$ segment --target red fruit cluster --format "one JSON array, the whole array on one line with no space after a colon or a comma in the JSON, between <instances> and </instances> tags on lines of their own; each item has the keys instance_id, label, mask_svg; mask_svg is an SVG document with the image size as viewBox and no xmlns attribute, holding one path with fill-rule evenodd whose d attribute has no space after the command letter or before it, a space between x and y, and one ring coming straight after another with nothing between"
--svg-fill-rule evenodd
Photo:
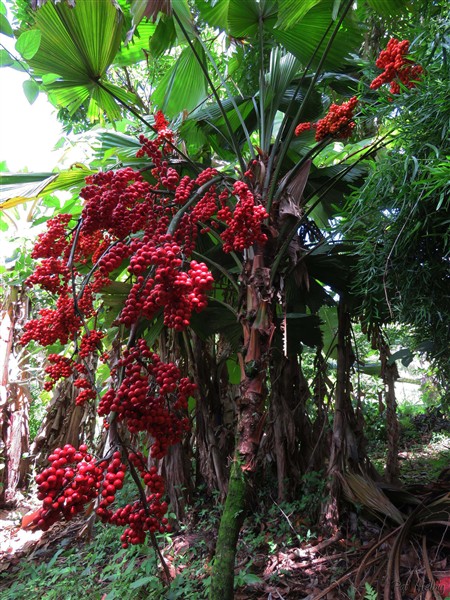
<instances>
[{"instance_id":1,"label":"red fruit cluster","mask_svg":"<svg viewBox=\"0 0 450 600\"><path fill-rule=\"evenodd\" d=\"M303 132L308 131L314 128L315 128L315 124L314 124L310 122L303 122L298 125L295 129L295 135L298 136L302 134Z\"/></svg>"},{"instance_id":2,"label":"red fruit cluster","mask_svg":"<svg viewBox=\"0 0 450 600\"><path fill-rule=\"evenodd\" d=\"M354 111L359 99L353 96L350 100L340 105L335 104L331 104L327 115L316 123L305 122L298 125L295 131L296 135L299 135L305 131L315 128L316 132L315 138L317 142L329 137L336 139L346 139L350 137L355 126L354 117Z\"/></svg>"},{"instance_id":3,"label":"red fruit cluster","mask_svg":"<svg viewBox=\"0 0 450 600\"><path fill-rule=\"evenodd\" d=\"M43 501L43 505L32 523L45 531L54 523L62 517L69 520L82 511L87 503L97 497L103 476L103 468L95 464L85 445L81 445L78 450L68 444L61 448L56 448L48 458L51 465L35 478L38 485L38 499Z\"/></svg>"},{"instance_id":4,"label":"red fruit cluster","mask_svg":"<svg viewBox=\"0 0 450 600\"><path fill-rule=\"evenodd\" d=\"M127 526L121 537L122 547L126 548L131 544L140 544L144 542L147 532L153 533L170 531L171 527L165 517L168 507L167 503L162 500L164 489L164 482L162 477L158 475L155 467L147 469L145 465L145 460L141 453L131 453L128 458L138 471L142 479L151 493L145 496L145 504L142 499L117 510L113 513L106 513L104 518L110 523L122 526Z\"/></svg>"},{"instance_id":5,"label":"red fruit cluster","mask_svg":"<svg viewBox=\"0 0 450 600\"><path fill-rule=\"evenodd\" d=\"M80 377L74 381L74 387L81 389L75 400L75 405L80 406L89 400L93 400L96 398L97 394L90 381L84 377Z\"/></svg>"},{"instance_id":6,"label":"red fruit cluster","mask_svg":"<svg viewBox=\"0 0 450 600\"><path fill-rule=\"evenodd\" d=\"M263 221L269 216L262 205L256 204L255 199L247 184L241 181L236 181L233 187L233 193L238 199L233 212L228 206L224 206L218 212L218 218L223 220L228 226L222 234L224 252L239 251L241 252L255 243L264 244L267 240L267 236L262 231Z\"/></svg>"},{"instance_id":7,"label":"red fruit cluster","mask_svg":"<svg viewBox=\"0 0 450 600\"><path fill-rule=\"evenodd\" d=\"M51 391L58 380L64 378L70 377L74 372L74 362L72 359L55 354L49 354L48 359L50 364L45 367L45 372L49 379L44 385L44 389L47 391Z\"/></svg>"},{"instance_id":8,"label":"red fruit cluster","mask_svg":"<svg viewBox=\"0 0 450 600\"><path fill-rule=\"evenodd\" d=\"M153 183L148 183L139 172L129 167L88 177L81 194L85 206L77 225L69 230L70 215L60 215L49 221L47 231L38 238L32 257L42 261L27 281L57 295L56 306L39 310L39 318L27 322L21 341L23 345L34 340L45 346L58 342L64 345L73 342L81 362L77 363L63 356L51 355L46 371L49 378L45 388L50 390L58 379L78 374L73 384L80 390L75 403L80 404L96 398L95 379L89 374L86 359L102 352L101 312L96 313L96 293L113 280L109 274L128 267L131 289L116 320L129 327L141 317L151 319L162 310L165 325L180 332L190 325L192 314L205 308L214 279L206 265L191 259L200 228L225 226L223 237L225 251L243 250L255 243L264 243L267 239L261 228L268 213L256 200L246 183L236 181L232 195L226 186L219 190L219 173L213 168L204 169L195 179L183 176L165 160L163 153L172 151L173 135L163 114L158 112L155 116L156 140L141 137L142 148L137 156L148 156L152 163ZM112 512L110 507L123 483L126 469L117 451L110 460L94 461L83 446L78 450L69 445L54 451L49 460L51 464L37 479L42 506L35 524L45 528L62 516L68 518L81 511L88 502L100 497L97 512L103 521L127 526L122 538L123 545L142 542L147 532L168 531L170 526L164 516L168 506L162 499L165 484L154 468L148 469L142 456L134 453L129 458L147 487L146 498ZM140 340L126 350L111 373L113 385L99 401L98 415L106 417L113 411L132 433L145 432L152 438L151 458L162 459L170 445L178 443L189 428L186 403L197 387L172 362L164 362L148 348L144 340ZM169 235L171 219L183 207L184 212L175 231ZM101 360L108 360L108 356L102 353Z\"/></svg>"},{"instance_id":9,"label":"red fruit cluster","mask_svg":"<svg viewBox=\"0 0 450 600\"><path fill-rule=\"evenodd\" d=\"M150 185L144 181L140 172L127 167L116 171L101 172L86 178L88 185L81 190L80 195L86 202L82 214L82 223L81 232L86 235L100 230L106 231L115 239L121 240L145 227L148 215L148 195L150 191Z\"/></svg>"},{"instance_id":10,"label":"red fruit cluster","mask_svg":"<svg viewBox=\"0 0 450 600\"><path fill-rule=\"evenodd\" d=\"M39 312L40 318L31 320L26 323L24 327L24 332L21 337L21 344L25 345L34 340L43 346L51 345L59 341L62 345L66 345L69 340L73 340L75 335L81 326L81 318L75 311L73 299L68 296L60 296L57 301L57 309L41 309Z\"/></svg>"},{"instance_id":11,"label":"red fruit cluster","mask_svg":"<svg viewBox=\"0 0 450 600\"><path fill-rule=\"evenodd\" d=\"M165 152L169 152L172 150L172 146L174 139L174 132L168 127L169 123L166 119L162 111L157 111L154 116L155 120L155 128L158 133L156 141L157 144L162 146Z\"/></svg>"},{"instance_id":12,"label":"red fruit cluster","mask_svg":"<svg viewBox=\"0 0 450 600\"><path fill-rule=\"evenodd\" d=\"M37 285L52 293L62 293L66 290L70 275L70 272L65 262L60 258L50 257L42 260L40 264L37 265L33 273L26 279L25 284L30 286Z\"/></svg>"},{"instance_id":13,"label":"red fruit cluster","mask_svg":"<svg viewBox=\"0 0 450 600\"><path fill-rule=\"evenodd\" d=\"M84 510L87 504L99 498L96 513L103 522L127 527L121 537L122 544L125 549L130 544L144 543L147 532L161 532L170 531L170 525L164 516L169 505L162 500L164 492L164 482L162 476L158 475L156 467L147 468L144 456L140 453L130 453L128 460L138 472L148 491L145 502L140 501L129 504L112 512L109 507L115 502L118 490L122 489L127 468L123 462L119 451L115 451L111 458L96 461L88 454L86 445L81 445L78 450L68 443L62 448L56 448L48 458L50 465L35 478L38 488L38 499L44 503L31 523L44 531L61 518L69 520Z\"/></svg>"},{"instance_id":14,"label":"red fruit cluster","mask_svg":"<svg viewBox=\"0 0 450 600\"><path fill-rule=\"evenodd\" d=\"M98 413L101 417L115 411L118 421L125 421L129 430L133 433L146 430L153 438L151 457L160 458L165 455L169 446L179 442L184 432L189 429L189 422L186 416L188 398L197 388L188 378L182 377L179 368L173 363L165 363L155 354L150 351L145 341L140 339L135 347L125 352L118 365L124 369L124 376L116 392L109 390L100 401Z\"/></svg>"},{"instance_id":15,"label":"red fruit cluster","mask_svg":"<svg viewBox=\"0 0 450 600\"><path fill-rule=\"evenodd\" d=\"M100 272L104 275L107 276L113 271L121 266L124 260L125 260L131 255L131 249L129 245L119 241L108 247L100 253L100 257L97 258L97 254L92 255L92 261L95 265L96 261Z\"/></svg>"},{"instance_id":16,"label":"red fruit cluster","mask_svg":"<svg viewBox=\"0 0 450 600\"><path fill-rule=\"evenodd\" d=\"M32 259L45 258L59 258L64 255L69 247L68 230L68 224L72 217L70 214L61 214L51 219L47 223L47 231L39 235L31 255Z\"/></svg>"},{"instance_id":17,"label":"red fruit cluster","mask_svg":"<svg viewBox=\"0 0 450 600\"><path fill-rule=\"evenodd\" d=\"M91 329L87 334L83 335L80 342L79 353L78 353L80 358L85 358L99 350L101 341L105 335L105 333L99 330Z\"/></svg>"},{"instance_id":18,"label":"red fruit cluster","mask_svg":"<svg viewBox=\"0 0 450 600\"><path fill-rule=\"evenodd\" d=\"M168 235L159 238L160 245L156 245L147 235L130 260L129 271L138 277L130 292L118 321L129 326L141 316L151 319L162 307L164 311L164 324L178 331L185 329L189 324L192 312L202 310L207 304L206 292L212 288L213 278L205 264L191 261L189 271L182 270L184 253L182 248Z\"/></svg>"},{"instance_id":19,"label":"red fruit cluster","mask_svg":"<svg viewBox=\"0 0 450 600\"><path fill-rule=\"evenodd\" d=\"M386 49L382 50L376 62L376 66L384 71L371 82L370 89L377 89L386 83L390 83L390 92L393 94L400 94L400 88L399 82L409 88L413 88L423 72L423 68L406 57L409 50L409 40L404 40L400 41L392 37L387 45Z\"/></svg>"},{"instance_id":20,"label":"red fruit cluster","mask_svg":"<svg viewBox=\"0 0 450 600\"><path fill-rule=\"evenodd\" d=\"M112 456L112 460L108 464L107 461L103 461L99 464L104 469L106 466L106 472L103 479L101 492L100 493L101 500L96 510L96 512L103 521L108 514L107 507L115 501L115 497L118 490L122 489L126 471L126 466L121 459L121 454L119 451L115 451Z\"/></svg>"}]
</instances>

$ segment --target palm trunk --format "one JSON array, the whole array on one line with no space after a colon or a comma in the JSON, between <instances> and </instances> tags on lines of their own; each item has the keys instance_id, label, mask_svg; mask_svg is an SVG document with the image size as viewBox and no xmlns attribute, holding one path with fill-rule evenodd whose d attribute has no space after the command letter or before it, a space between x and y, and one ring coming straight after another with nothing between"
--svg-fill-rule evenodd
<instances>
[{"instance_id":1,"label":"palm trunk","mask_svg":"<svg viewBox=\"0 0 450 600\"><path fill-rule=\"evenodd\" d=\"M395 381L398 377L398 372L395 363L389 364L390 351L388 346L381 338L380 332L380 348L381 372L385 387L384 396L386 407L387 435L387 453L385 473L387 481L392 482L398 481L400 472L398 456L399 434L399 427L397 415L397 406L395 392Z\"/></svg>"},{"instance_id":2,"label":"palm trunk","mask_svg":"<svg viewBox=\"0 0 450 600\"><path fill-rule=\"evenodd\" d=\"M265 420L266 381L268 370L268 360L274 329L272 310L269 292L269 270L265 267L263 254L256 254L252 262L249 259L242 277L247 294L245 311L241 320L244 338L244 351L241 360L242 378L240 388L240 396L237 403L238 414L237 435L234 459L228 486L228 492L219 528L210 594L210 600L232 600L234 593L234 567L238 537L246 515L252 495L257 464L257 455Z\"/></svg>"},{"instance_id":3,"label":"palm trunk","mask_svg":"<svg viewBox=\"0 0 450 600\"><path fill-rule=\"evenodd\" d=\"M337 530L340 521L341 505L341 479L348 467L352 471L365 471L373 475L374 471L365 451L365 440L362 421L354 411L351 401L351 369L354 359L351 341L351 321L344 300L341 299L338 309L338 343L337 376L332 440L328 470L329 484L329 497L325 509L325 518L331 530Z\"/></svg>"},{"instance_id":4,"label":"palm trunk","mask_svg":"<svg viewBox=\"0 0 450 600\"><path fill-rule=\"evenodd\" d=\"M73 377L58 383L54 390L52 399L48 407L45 418L31 447L31 453L35 460L37 469L44 468L47 464L47 456L57 447L63 447L66 443L77 447L82 443L93 444L96 416L95 409L91 403L86 403L79 407L74 402L79 390L73 386Z\"/></svg>"},{"instance_id":5,"label":"palm trunk","mask_svg":"<svg viewBox=\"0 0 450 600\"><path fill-rule=\"evenodd\" d=\"M309 390L296 356L292 356L288 359L283 356L273 369L271 386L272 390L270 401L268 434L272 439L273 450L275 455L278 486L278 502L294 499L303 474L306 471L313 446L311 436L312 426L306 411L306 402L309 395Z\"/></svg>"},{"instance_id":6,"label":"palm trunk","mask_svg":"<svg viewBox=\"0 0 450 600\"><path fill-rule=\"evenodd\" d=\"M200 477L206 484L210 492L218 490L222 501L226 496L228 480L228 469L227 464L233 453L234 441L234 430L235 413L227 410L227 397L230 391L227 377L223 375L221 368L209 345L194 335L192 364L194 377L199 385L200 399L196 406L196 428L195 432L198 455L198 468Z\"/></svg>"}]
</instances>

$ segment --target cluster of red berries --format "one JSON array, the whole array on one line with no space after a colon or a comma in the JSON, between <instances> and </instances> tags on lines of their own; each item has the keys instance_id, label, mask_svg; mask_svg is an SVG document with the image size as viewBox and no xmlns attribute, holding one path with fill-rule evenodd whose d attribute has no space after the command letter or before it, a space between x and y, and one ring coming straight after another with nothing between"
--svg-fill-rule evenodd
<instances>
[{"instance_id":1,"label":"cluster of red berries","mask_svg":"<svg viewBox=\"0 0 450 600\"><path fill-rule=\"evenodd\" d=\"M42 260L36 267L33 273L26 279L25 284L30 286L37 285L52 293L61 293L67 289L67 284L70 277L70 272L65 261L60 258L50 257Z\"/></svg>"},{"instance_id":2,"label":"cluster of red berries","mask_svg":"<svg viewBox=\"0 0 450 600\"><path fill-rule=\"evenodd\" d=\"M99 416L105 416L112 412L117 413L118 421L125 421L129 430L133 433L146 430L153 438L151 453L152 458L162 458L166 453L169 446L179 442L184 432L189 429L189 421L186 416L188 398L196 389L196 385L188 378L182 377L179 368L173 363L163 362L157 354L151 352L144 340L140 339L135 347L125 352L118 365L124 369L124 376L116 392L111 389L102 397L98 409Z\"/></svg>"},{"instance_id":3,"label":"cluster of red berries","mask_svg":"<svg viewBox=\"0 0 450 600\"><path fill-rule=\"evenodd\" d=\"M86 178L88 185L81 190L80 195L86 202L82 214L82 222L81 233L88 234L99 230L106 231L115 239L122 240L131 234L143 229L147 223L149 198L150 187L139 172L128 167L115 171L101 172Z\"/></svg>"},{"instance_id":4,"label":"cluster of red berries","mask_svg":"<svg viewBox=\"0 0 450 600\"><path fill-rule=\"evenodd\" d=\"M102 488L100 492L101 500L96 510L96 512L101 519L104 519L107 513L107 508L115 501L115 497L118 490L122 489L127 468L121 459L121 454L119 451L115 451L112 456L112 460L108 463L107 461L102 461L99 466L103 468L103 473Z\"/></svg>"},{"instance_id":5,"label":"cluster of red berries","mask_svg":"<svg viewBox=\"0 0 450 600\"><path fill-rule=\"evenodd\" d=\"M174 132L168 127L169 123L165 117L163 112L159 110L154 114L155 122L155 128L158 133L156 140L157 145L161 146L165 152L170 152L172 149L172 145L174 141Z\"/></svg>"},{"instance_id":6,"label":"cluster of red berries","mask_svg":"<svg viewBox=\"0 0 450 600\"><path fill-rule=\"evenodd\" d=\"M162 500L164 492L164 480L157 472L156 467L146 468L146 461L141 452L128 454L128 459L138 471L143 481L150 493L146 495L145 502L140 500L119 509L115 512L108 515L108 522L121 526L127 526L120 538L124 549L130 544L140 544L144 542L147 532L154 533L158 532L163 533L172 530L165 515L169 506Z\"/></svg>"},{"instance_id":7,"label":"cluster of red berries","mask_svg":"<svg viewBox=\"0 0 450 600\"><path fill-rule=\"evenodd\" d=\"M74 387L78 388L81 390L75 399L75 405L80 406L89 400L93 400L96 398L97 394L90 381L85 377L80 377L74 381Z\"/></svg>"},{"instance_id":8,"label":"cluster of red berries","mask_svg":"<svg viewBox=\"0 0 450 600\"><path fill-rule=\"evenodd\" d=\"M119 241L119 242L112 243L109 247L105 241L106 249L102 251L100 256L97 261L95 255L92 256L92 260L93 264L97 263L99 270L103 275L107 276L114 270L119 268L122 264L131 254L131 249L129 245Z\"/></svg>"},{"instance_id":9,"label":"cluster of red berries","mask_svg":"<svg viewBox=\"0 0 450 600\"><path fill-rule=\"evenodd\" d=\"M58 380L61 379L70 377L74 372L74 362L72 359L56 354L49 354L48 359L50 364L45 367L45 372L49 379L45 383L43 388L47 391L51 391Z\"/></svg>"},{"instance_id":10,"label":"cluster of red berries","mask_svg":"<svg viewBox=\"0 0 450 600\"><path fill-rule=\"evenodd\" d=\"M62 345L66 345L70 340L73 340L81 325L81 318L75 311L73 298L66 296L60 296L57 300L57 309L52 309L44 308L39 311L40 318L31 320L24 324L24 332L21 337L21 344L25 345L34 340L43 346L49 346L59 341Z\"/></svg>"},{"instance_id":11,"label":"cluster of red berries","mask_svg":"<svg viewBox=\"0 0 450 600\"><path fill-rule=\"evenodd\" d=\"M68 444L61 448L55 449L48 459L51 465L35 477L38 485L38 499L43 501L43 505L34 519L33 524L45 531L62 516L68 520L84 510L86 504L97 497L103 477L103 469L100 465L96 465L91 455L88 454L86 445L81 445L78 450Z\"/></svg>"},{"instance_id":12,"label":"cluster of red berries","mask_svg":"<svg viewBox=\"0 0 450 600\"><path fill-rule=\"evenodd\" d=\"M105 333L99 330L91 329L89 332L82 336L78 353L80 358L86 358L100 349L100 344L105 335Z\"/></svg>"},{"instance_id":13,"label":"cluster of red berries","mask_svg":"<svg viewBox=\"0 0 450 600\"><path fill-rule=\"evenodd\" d=\"M255 243L264 244L267 240L267 236L262 230L263 221L269 216L264 208L261 204L256 204L254 196L247 184L241 181L236 181L233 186L233 193L238 199L233 212L227 204L218 211L218 218L223 220L228 225L221 237L224 243L223 248L224 252L239 251L241 252Z\"/></svg>"},{"instance_id":14,"label":"cluster of red berries","mask_svg":"<svg viewBox=\"0 0 450 600\"><path fill-rule=\"evenodd\" d=\"M390 83L390 92L393 94L400 94L400 88L399 82L408 88L413 88L423 72L423 68L412 61L406 58L409 50L409 40L404 40L400 41L392 37L388 43L386 49L381 51L376 63L377 67L384 71L372 81L370 85L370 89L377 89L386 83Z\"/></svg>"},{"instance_id":15,"label":"cluster of red berries","mask_svg":"<svg viewBox=\"0 0 450 600\"><path fill-rule=\"evenodd\" d=\"M162 500L164 492L164 480L157 472L156 467L147 468L144 456L140 452L128 454L128 461L136 468L149 492L144 503L140 501L125 505L114 512L108 508L115 502L117 492L122 489L127 469L119 451L115 451L110 458L97 461L87 452L87 446L83 444L78 450L68 443L62 448L56 448L48 458L50 465L35 478L38 488L38 498L42 503L31 524L45 531L61 517L69 520L85 510L87 504L99 499L96 512L102 521L120 526L127 526L121 538L124 549L130 544L144 543L147 532L158 532L170 531L170 525L164 516L169 505Z\"/></svg>"},{"instance_id":16,"label":"cluster of red berries","mask_svg":"<svg viewBox=\"0 0 450 600\"><path fill-rule=\"evenodd\" d=\"M141 316L151 319L162 307L164 311L164 324L178 331L185 329L189 324L192 312L202 310L207 304L206 292L211 289L213 282L213 277L206 265L192 260L187 271L182 270L184 253L182 248L168 235L160 237L159 245L155 245L154 241L146 239L137 249L131 259L128 270L138 277L130 292L118 320L128 327Z\"/></svg>"},{"instance_id":17,"label":"cluster of red berries","mask_svg":"<svg viewBox=\"0 0 450 600\"><path fill-rule=\"evenodd\" d=\"M316 123L307 122L301 123L296 127L295 132L297 136L313 128L316 130L315 138L317 142L329 137L336 139L346 139L350 137L355 126L354 117L354 111L358 101L357 97L352 97L350 100L340 105L335 104L331 104L327 115Z\"/></svg>"},{"instance_id":18,"label":"cluster of red berries","mask_svg":"<svg viewBox=\"0 0 450 600\"><path fill-rule=\"evenodd\" d=\"M73 217L69 214L61 214L47 221L47 231L38 235L38 237L31 255L32 259L47 258L59 258L66 255L69 246L68 233L68 224Z\"/></svg>"},{"instance_id":19,"label":"cluster of red berries","mask_svg":"<svg viewBox=\"0 0 450 600\"><path fill-rule=\"evenodd\" d=\"M50 356L46 372L49 378L45 385L48 390L61 378L74 377L74 386L79 389L76 404L96 399L95 379L89 374L86 359L100 353L104 336L96 309L96 294L113 279L111 273L128 267L131 287L117 321L129 327L141 317L151 319L162 310L165 325L180 332L189 326L192 314L205 308L214 279L206 264L191 259L200 227L225 227L223 234L224 251L242 251L255 243L265 243L266 236L262 229L267 214L245 182L236 182L232 191L225 187L220 192L217 170L206 168L195 179L180 175L165 159L163 153L171 152L174 135L162 113L155 114L156 140L140 137L142 148L136 156L148 156L154 165L151 171L153 183L146 182L140 172L127 167L116 171L102 172L88 177L81 193L84 205L81 217L74 229L68 228L72 215L59 215L47 223L47 231L39 236L32 257L41 261L27 283L39 285L57 296L56 307L40 309L38 318L27 322L21 341L23 345L33 340L44 346L74 342L80 363L56 354ZM123 483L126 469L117 451L110 460L94 461L84 445L78 450L68 445L49 456L51 465L38 476L39 496L44 503L34 523L45 529L60 517L71 518L90 502L100 497L97 511L102 520L127 527L122 537L123 545L142 543L147 532L166 531L170 528L164 514L168 505L163 501L164 481L154 468L147 469L143 455L133 454L129 457L147 487L146 498L112 512L110 507ZM196 385L182 373L176 363L164 362L150 350L144 340L139 340L124 353L112 373L113 386L99 400L98 415L106 417L112 412L132 433L147 432L152 440L150 454L153 459L162 459L170 446L179 442L189 429L187 414L188 398L196 391ZM196 201L186 209L173 235L168 233L171 218L194 197Z\"/></svg>"}]
</instances>

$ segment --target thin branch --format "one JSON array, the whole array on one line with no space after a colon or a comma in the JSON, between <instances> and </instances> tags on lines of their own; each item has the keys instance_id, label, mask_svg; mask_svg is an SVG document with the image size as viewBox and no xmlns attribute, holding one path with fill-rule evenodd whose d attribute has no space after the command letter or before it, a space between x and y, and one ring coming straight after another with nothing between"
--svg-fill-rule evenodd
<instances>
[{"instance_id":1,"label":"thin branch","mask_svg":"<svg viewBox=\"0 0 450 600\"><path fill-rule=\"evenodd\" d=\"M232 128L227 115L217 91L209 75L207 67L205 66L188 34L175 10L174 12L174 16L184 35L199 65L205 76L217 102L225 123L230 134L231 142L233 146L235 154L238 159L242 173L246 171L246 166L239 148L234 137L233 129ZM232 102L242 126L245 128L245 124L236 104L222 77L222 83L230 96L230 101ZM197 33L197 38L209 60L214 67L215 64L212 57L200 38ZM247 130L247 137L250 145L250 143Z\"/></svg>"},{"instance_id":2,"label":"thin branch","mask_svg":"<svg viewBox=\"0 0 450 600\"><path fill-rule=\"evenodd\" d=\"M280 147L280 153L277 157L277 161L268 193L268 212L275 193L275 189L277 185L280 171L295 131L298 120L315 85L318 79L325 60L337 34L344 19L353 4L353 0L348 0L339 19L337 20L332 33L325 48L311 82L299 108L291 124L284 143Z\"/></svg>"},{"instance_id":3,"label":"thin branch","mask_svg":"<svg viewBox=\"0 0 450 600\"><path fill-rule=\"evenodd\" d=\"M122 106L137 118L141 122L148 128L157 134L158 132L156 128L149 123L146 119L142 117L140 113L121 99L109 89L103 85L100 81L95 81L96 85L97 85L111 96ZM193 170L195 170L198 174L202 169L199 167L170 140L166 140L166 144L172 148L176 153L183 157Z\"/></svg>"}]
</instances>

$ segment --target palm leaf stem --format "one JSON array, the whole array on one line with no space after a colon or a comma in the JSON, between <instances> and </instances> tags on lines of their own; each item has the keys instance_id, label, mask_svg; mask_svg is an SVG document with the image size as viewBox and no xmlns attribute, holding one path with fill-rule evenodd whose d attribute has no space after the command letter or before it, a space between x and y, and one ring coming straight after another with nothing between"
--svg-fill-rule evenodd
<instances>
[{"instance_id":1,"label":"palm leaf stem","mask_svg":"<svg viewBox=\"0 0 450 600\"><path fill-rule=\"evenodd\" d=\"M235 262L238 270L240 272L242 272L243 266L242 262L241 262L236 253L232 251L232 252L229 253ZM221 244L222 240L219 233L213 229L209 230L209 235L214 238ZM223 222L218 220L215 220L219 223L224 224Z\"/></svg>"},{"instance_id":2,"label":"palm leaf stem","mask_svg":"<svg viewBox=\"0 0 450 600\"><path fill-rule=\"evenodd\" d=\"M319 142L304 155L301 159L290 171L283 179L278 188L273 198L276 202L284 192L286 187L299 170L303 167L308 160L311 160L319 154L326 145L330 142L331 138L332 137L328 136Z\"/></svg>"},{"instance_id":3,"label":"palm leaf stem","mask_svg":"<svg viewBox=\"0 0 450 600\"><path fill-rule=\"evenodd\" d=\"M189 45L213 93L226 125L229 132L234 151L239 162L242 173L244 173L246 169L245 163L234 135L232 128L217 91L209 75L208 70L199 56L197 51L191 39L176 12L175 10L173 14ZM251 146L250 139L241 114L227 85L219 71L219 76L222 84L229 95L231 101L238 117L244 129L250 148ZM197 33L197 39L201 45L205 53L212 65L216 67L216 73L218 70L208 49L203 42Z\"/></svg>"},{"instance_id":4,"label":"palm leaf stem","mask_svg":"<svg viewBox=\"0 0 450 600\"><path fill-rule=\"evenodd\" d=\"M268 151L269 147L266 140L265 113L264 109L265 99L264 54L263 23L262 15L264 7L264 0L263 0L260 6L258 25L259 49L260 56L259 83L259 102L260 108L258 117L259 123L260 146L263 151ZM269 136L269 144L270 142L270 134Z\"/></svg>"},{"instance_id":5,"label":"palm leaf stem","mask_svg":"<svg viewBox=\"0 0 450 600\"><path fill-rule=\"evenodd\" d=\"M254 148L250 138L250 134L246 125L244 119L240 110L228 85L227 84L225 79L220 72L214 59L206 45L202 41L198 35L198 39L200 43L201 43L207 57L217 74L227 94L227 96L230 100L243 130L249 149L250 154L252 159L255 158Z\"/></svg>"},{"instance_id":6,"label":"palm leaf stem","mask_svg":"<svg viewBox=\"0 0 450 600\"><path fill-rule=\"evenodd\" d=\"M18 228L18 224L15 221L8 213L5 209L1 208L0 209L0 214L1 214L8 219L8 220L15 229L17 232Z\"/></svg>"},{"instance_id":7,"label":"palm leaf stem","mask_svg":"<svg viewBox=\"0 0 450 600\"><path fill-rule=\"evenodd\" d=\"M116 95L111 90L107 88L99 81L95 83L102 89L112 96L114 99L148 128L157 134L158 133L157 129L153 126L145 119L132 107L125 102ZM201 172L201 168L197 165L184 153L174 144L167 139L167 144L178 154L184 158L191 167L194 170L198 173Z\"/></svg>"},{"instance_id":8,"label":"palm leaf stem","mask_svg":"<svg viewBox=\"0 0 450 600\"><path fill-rule=\"evenodd\" d=\"M300 106L294 118L291 123L287 136L280 148L280 155L278 156L268 194L268 208L265 209L269 212L273 198L274 198L275 190L284 159L287 153L291 141L294 135L295 129L299 118L309 97L312 92L317 81L326 58L342 23L345 17L353 4L353 0L348 0L341 14L334 27L320 60L317 68L312 79Z\"/></svg>"},{"instance_id":9,"label":"palm leaf stem","mask_svg":"<svg viewBox=\"0 0 450 600\"><path fill-rule=\"evenodd\" d=\"M270 284L272 285L279 265L293 237L301 224L321 202L328 192L331 189L335 186L336 182L343 178L351 169L368 155L374 151L372 147L354 163L337 175L331 179L331 183L329 183L325 186L320 186L325 188L318 196L316 200L304 213L296 222L292 227L290 231L285 238L282 246L278 252L271 268ZM299 165L304 164L304 160L294 167L296 170ZM305 201L305 204L308 200L308 197ZM383 147L381 143L379 147ZM318 194L316 191L314 195Z\"/></svg>"},{"instance_id":10,"label":"palm leaf stem","mask_svg":"<svg viewBox=\"0 0 450 600\"><path fill-rule=\"evenodd\" d=\"M283 139L290 120L288 116L290 114L295 102L298 93L321 46L329 32L334 22L331 21L311 56L295 89L292 97L287 107L280 127L278 131L277 136L273 145L273 149L269 157L263 192L263 196L266 195L268 187L270 183L273 164L275 158L278 154L278 149L280 148L281 140Z\"/></svg>"},{"instance_id":11,"label":"palm leaf stem","mask_svg":"<svg viewBox=\"0 0 450 600\"><path fill-rule=\"evenodd\" d=\"M168 228L167 233L171 235L174 233L178 226L181 219L186 212L210 187L223 180L227 177L223 175L219 175L210 180L200 187L198 189L191 197L188 202L182 206L174 216Z\"/></svg>"},{"instance_id":12,"label":"palm leaf stem","mask_svg":"<svg viewBox=\"0 0 450 600\"><path fill-rule=\"evenodd\" d=\"M363 154L353 163L349 165L337 175L330 179L329 183L324 183L310 196L305 198L305 204L313 197L320 193L320 200L335 186L335 184L351 171L359 162L361 162L367 158L374 152L384 147L388 144L389 140L386 139L389 133L380 138L378 141L369 146L368 150ZM315 208L317 204L316 202L313 206Z\"/></svg>"},{"instance_id":13,"label":"palm leaf stem","mask_svg":"<svg viewBox=\"0 0 450 600\"><path fill-rule=\"evenodd\" d=\"M195 258L200 259L205 262L209 264L222 273L226 277L233 287L237 293L239 293L239 289L238 285L235 280L227 270L223 266L216 262L212 260L207 256L195 251L192 254Z\"/></svg>"}]
</instances>

